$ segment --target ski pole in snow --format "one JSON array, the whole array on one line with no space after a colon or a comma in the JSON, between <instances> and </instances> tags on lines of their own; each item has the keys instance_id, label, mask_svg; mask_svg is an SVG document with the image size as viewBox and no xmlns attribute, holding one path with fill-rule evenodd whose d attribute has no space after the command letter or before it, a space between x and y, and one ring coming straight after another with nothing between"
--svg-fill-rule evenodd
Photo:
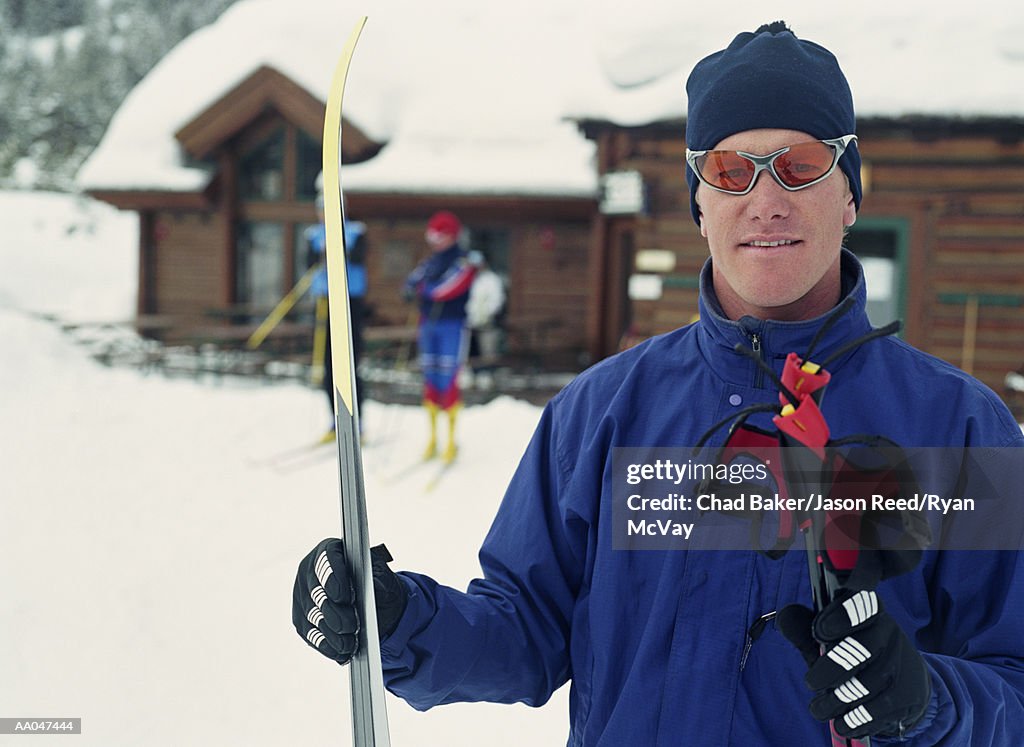
<instances>
[{"instance_id":1,"label":"ski pole in snow","mask_svg":"<svg viewBox=\"0 0 1024 747\"><path fill-rule=\"evenodd\" d=\"M323 297L316 298L315 313L314 338L310 379L313 386L320 386L323 382L325 371L326 342L327 338L327 324L329 307L327 298Z\"/></svg>"},{"instance_id":2,"label":"ski pole in snow","mask_svg":"<svg viewBox=\"0 0 1024 747\"><path fill-rule=\"evenodd\" d=\"M342 191L340 181L342 102L347 75L355 46L367 18L362 16L351 33L343 49L334 73L327 102L323 140L324 213L327 243L326 254L330 321L332 330L330 352L333 367L336 434L339 461L341 514L346 560L351 571L361 624L358 633L357 650L350 664L353 742L356 747L387 747L390 743L387 720L368 533L365 494L359 435L359 416L355 391L356 385L347 281Z\"/></svg>"},{"instance_id":3,"label":"ski pole in snow","mask_svg":"<svg viewBox=\"0 0 1024 747\"><path fill-rule=\"evenodd\" d=\"M256 349L276 327L310 287L316 273L322 269L321 263L317 263L306 272L295 285L279 302L252 334L248 339L246 344L249 349Z\"/></svg>"}]
</instances>

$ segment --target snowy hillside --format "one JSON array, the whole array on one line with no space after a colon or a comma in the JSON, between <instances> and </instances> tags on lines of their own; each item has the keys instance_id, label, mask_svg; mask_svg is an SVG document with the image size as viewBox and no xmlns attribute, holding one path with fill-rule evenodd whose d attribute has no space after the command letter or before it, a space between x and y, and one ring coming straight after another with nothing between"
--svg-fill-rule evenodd
<instances>
[{"instance_id":1,"label":"snowy hillside","mask_svg":"<svg viewBox=\"0 0 1024 747\"><path fill-rule=\"evenodd\" d=\"M339 527L336 470L331 452L286 470L270 458L320 433L329 416L322 394L294 385L257 385L235 381L200 383L101 367L58 324L40 314L81 321L129 320L134 297L134 219L99 204L61 196L0 193L4 239L0 245L0 329L5 351L0 381L0 717L82 717L83 733L76 746L346 744L348 730L347 673L308 649L290 627L290 593L295 566L306 550ZM365 421L376 443L365 450L371 536L388 544L400 566L427 572L459 588L478 572L475 553L540 412L533 406L504 397L463 414L460 461L433 492L425 491L430 471L407 471L422 447L426 420L416 408L368 403ZM565 689L541 710L480 704L448 706L423 714L388 698L394 747L561 744L567 732ZM19 743L20 737L0 737L0 745Z\"/></svg>"}]
</instances>

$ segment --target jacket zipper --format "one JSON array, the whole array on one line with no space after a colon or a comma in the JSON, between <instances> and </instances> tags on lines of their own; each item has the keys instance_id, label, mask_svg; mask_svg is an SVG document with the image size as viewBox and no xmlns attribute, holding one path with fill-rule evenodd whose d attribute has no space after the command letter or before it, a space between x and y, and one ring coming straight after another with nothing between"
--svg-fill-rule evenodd
<instances>
[{"instance_id":1,"label":"jacket zipper","mask_svg":"<svg viewBox=\"0 0 1024 747\"><path fill-rule=\"evenodd\" d=\"M759 359L762 357L761 337L756 333L750 335L752 349ZM763 388L764 379L764 375L763 371L760 367L756 367L754 384L755 388Z\"/></svg>"},{"instance_id":2,"label":"jacket zipper","mask_svg":"<svg viewBox=\"0 0 1024 747\"><path fill-rule=\"evenodd\" d=\"M753 644L759 639L768 623L772 621L777 616L777 611L772 611L759 617L750 627L747 632L744 648L741 657L739 668L740 672L744 671Z\"/></svg>"}]
</instances>

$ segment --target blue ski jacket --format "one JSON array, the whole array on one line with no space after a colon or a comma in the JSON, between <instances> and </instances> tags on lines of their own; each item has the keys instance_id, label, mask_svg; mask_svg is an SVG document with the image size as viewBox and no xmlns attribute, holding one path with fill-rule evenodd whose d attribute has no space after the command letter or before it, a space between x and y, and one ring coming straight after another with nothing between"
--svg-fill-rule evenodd
<instances>
[{"instance_id":1,"label":"blue ski jacket","mask_svg":"<svg viewBox=\"0 0 1024 747\"><path fill-rule=\"evenodd\" d=\"M365 246L367 229L364 223L356 221L346 221L343 227L347 258L346 271L349 296L353 298L365 298L368 288L368 277L366 265L366 250ZM308 251L308 264L324 261L326 252L326 227L321 223L306 228L305 235ZM313 298L328 297L328 275L326 265L313 276L310 291Z\"/></svg>"},{"instance_id":2,"label":"blue ski jacket","mask_svg":"<svg viewBox=\"0 0 1024 747\"><path fill-rule=\"evenodd\" d=\"M747 631L760 616L795 602L811 606L806 553L797 548L774 562L752 551L629 551L612 549L612 449L623 446L692 446L712 424L746 405L777 401L778 390L751 361L733 350L736 343L759 347L763 358L779 372L787 352L803 353L823 320L784 322L724 318L713 295L709 263L702 272L700 320L601 362L579 376L548 404L479 554L483 574L462 593L421 574L402 572L412 596L397 629L381 643L386 686L419 710L454 701L545 702L558 687L571 680L569 746L829 745L828 727L810 716L803 658L770 624L752 644ZM1024 567L1018 552L927 552L916 570L880 583L879 594L887 609L921 651L931 672L933 692L926 714L901 745L1024 745ZM995 394L965 373L890 336L868 342L834 361L823 411L834 434L883 434L905 446L1024 446L1021 430ZM831 328L818 348L820 360L871 329L865 313L865 288L860 262L844 250L842 283L856 305ZM875 737L878 746L898 742Z\"/></svg>"},{"instance_id":3,"label":"blue ski jacket","mask_svg":"<svg viewBox=\"0 0 1024 747\"><path fill-rule=\"evenodd\" d=\"M408 297L417 299L422 319L430 321L443 320L465 320L469 293L477 268L469 262L466 253L455 243L449 248L430 255L409 274L404 285L404 292Z\"/></svg>"}]
</instances>

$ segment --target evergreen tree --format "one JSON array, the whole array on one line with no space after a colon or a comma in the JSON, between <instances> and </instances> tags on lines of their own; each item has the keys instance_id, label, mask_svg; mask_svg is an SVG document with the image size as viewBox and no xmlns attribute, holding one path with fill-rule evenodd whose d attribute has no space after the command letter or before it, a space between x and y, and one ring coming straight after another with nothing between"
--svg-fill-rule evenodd
<instances>
[{"instance_id":1,"label":"evergreen tree","mask_svg":"<svg viewBox=\"0 0 1024 747\"><path fill-rule=\"evenodd\" d=\"M215 20L234 0L52 0L0 0L0 185L12 185L15 169L31 161L37 175L33 186L54 189L71 189L75 172L101 138L114 113L126 94L170 49L191 32ZM53 54L41 54L40 39L46 39Z\"/></svg>"},{"instance_id":2,"label":"evergreen tree","mask_svg":"<svg viewBox=\"0 0 1024 747\"><path fill-rule=\"evenodd\" d=\"M42 36L77 26L82 24L88 3L84 2L67 2L67 0L4 0L0 9L6 22L13 28L29 36Z\"/></svg>"}]
</instances>

